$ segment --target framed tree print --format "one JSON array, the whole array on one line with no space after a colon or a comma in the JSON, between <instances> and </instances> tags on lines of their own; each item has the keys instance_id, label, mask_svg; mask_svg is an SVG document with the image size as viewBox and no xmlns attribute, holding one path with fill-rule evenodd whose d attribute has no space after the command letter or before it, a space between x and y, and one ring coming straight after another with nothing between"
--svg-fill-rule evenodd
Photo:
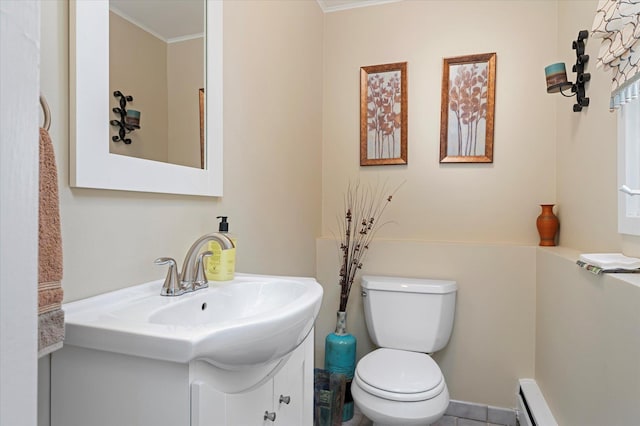
<instances>
[{"instance_id":1,"label":"framed tree print","mask_svg":"<svg viewBox=\"0 0 640 426\"><path fill-rule=\"evenodd\" d=\"M440 154L440 163L493 163L493 149L495 98L496 53L488 53L448 58L444 58L441 100Z\"/></svg>"},{"instance_id":2,"label":"framed tree print","mask_svg":"<svg viewBox=\"0 0 640 426\"><path fill-rule=\"evenodd\" d=\"M360 166L407 164L407 62L361 67L360 92Z\"/></svg>"},{"instance_id":3,"label":"framed tree print","mask_svg":"<svg viewBox=\"0 0 640 426\"><path fill-rule=\"evenodd\" d=\"M200 134L200 160L201 158L200 166L201 170L205 168L204 160L205 156L205 123L206 119L205 112L205 93L204 88L199 88L199 112Z\"/></svg>"}]
</instances>

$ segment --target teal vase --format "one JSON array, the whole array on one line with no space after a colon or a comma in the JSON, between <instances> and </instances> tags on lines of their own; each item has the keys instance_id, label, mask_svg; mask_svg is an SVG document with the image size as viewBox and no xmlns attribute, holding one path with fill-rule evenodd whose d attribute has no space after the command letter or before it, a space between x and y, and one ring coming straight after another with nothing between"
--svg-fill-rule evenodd
<instances>
[{"instance_id":1,"label":"teal vase","mask_svg":"<svg viewBox=\"0 0 640 426\"><path fill-rule=\"evenodd\" d=\"M345 375L346 379L346 384L342 420L347 421L353 417L354 411L354 404L350 389L355 370L356 362L356 338L352 335L346 332L346 312L342 311L338 311L336 328L335 332L328 334L325 341L325 370L334 373L339 373Z\"/></svg>"}]
</instances>

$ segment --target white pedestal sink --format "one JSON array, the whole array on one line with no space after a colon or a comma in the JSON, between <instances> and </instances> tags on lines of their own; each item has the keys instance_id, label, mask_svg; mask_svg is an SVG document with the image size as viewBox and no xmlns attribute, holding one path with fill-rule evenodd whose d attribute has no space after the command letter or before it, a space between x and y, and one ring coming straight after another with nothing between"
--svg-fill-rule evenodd
<instances>
[{"instance_id":1,"label":"white pedestal sink","mask_svg":"<svg viewBox=\"0 0 640 426\"><path fill-rule=\"evenodd\" d=\"M51 426L85 425L98 426L128 425L181 426L264 426L275 421L282 426L313 426L313 325L320 308L323 291L315 279L238 274L232 282L210 283L210 288L174 297L160 296L162 281L151 282L63 305L66 316L66 337L64 347L51 356Z\"/></svg>"},{"instance_id":2,"label":"white pedestal sink","mask_svg":"<svg viewBox=\"0 0 640 426\"><path fill-rule=\"evenodd\" d=\"M300 345L311 330L320 308L323 291L315 279L307 278L238 274L233 281L209 283L209 288L175 297L160 296L161 280L127 288L64 305L66 328L65 344L86 348L181 363L202 359L224 370L236 370L271 365L277 362Z\"/></svg>"}]
</instances>

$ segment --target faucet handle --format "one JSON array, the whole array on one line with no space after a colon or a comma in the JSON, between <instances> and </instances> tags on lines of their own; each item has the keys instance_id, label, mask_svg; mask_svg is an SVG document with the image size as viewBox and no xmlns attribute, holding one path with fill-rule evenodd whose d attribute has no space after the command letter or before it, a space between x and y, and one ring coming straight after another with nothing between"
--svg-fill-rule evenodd
<instances>
[{"instance_id":1,"label":"faucet handle","mask_svg":"<svg viewBox=\"0 0 640 426\"><path fill-rule=\"evenodd\" d=\"M193 291L208 287L208 281L206 277L204 262L204 257L212 256L214 252L210 251L204 251L198 255L196 262L195 269L196 267L195 279L193 285Z\"/></svg>"},{"instance_id":2,"label":"faucet handle","mask_svg":"<svg viewBox=\"0 0 640 426\"><path fill-rule=\"evenodd\" d=\"M185 289L181 287L179 277L178 277L176 261L172 258L162 257L157 259L153 262L157 265L163 265L168 264L169 268L161 292L161 296L177 296L185 293Z\"/></svg>"}]
</instances>

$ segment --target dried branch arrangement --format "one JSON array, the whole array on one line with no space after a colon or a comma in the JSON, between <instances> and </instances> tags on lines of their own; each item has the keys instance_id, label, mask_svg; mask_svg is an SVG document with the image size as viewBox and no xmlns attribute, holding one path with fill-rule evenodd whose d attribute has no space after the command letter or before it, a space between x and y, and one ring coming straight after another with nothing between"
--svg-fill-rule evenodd
<instances>
[{"instance_id":1,"label":"dried branch arrangement","mask_svg":"<svg viewBox=\"0 0 640 426\"><path fill-rule=\"evenodd\" d=\"M388 222L381 223L381 218L386 208L399 188L399 186L389 193L385 185L373 188L369 186L365 187L357 183L349 185L344 197L344 217L338 219L341 238L340 249L341 266L339 275L341 289L339 311L345 311L353 282L357 271L361 269L370 244L378 229Z\"/></svg>"}]
</instances>

